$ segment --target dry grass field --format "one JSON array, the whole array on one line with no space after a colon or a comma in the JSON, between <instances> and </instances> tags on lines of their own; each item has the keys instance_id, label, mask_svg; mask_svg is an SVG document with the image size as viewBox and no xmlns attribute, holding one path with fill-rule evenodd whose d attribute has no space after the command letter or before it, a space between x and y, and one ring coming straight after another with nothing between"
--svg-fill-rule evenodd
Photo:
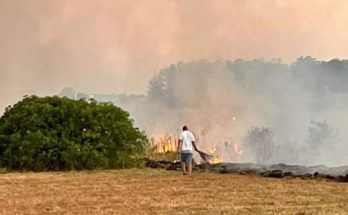
<instances>
[{"instance_id":1,"label":"dry grass field","mask_svg":"<svg viewBox=\"0 0 348 215\"><path fill-rule=\"evenodd\" d=\"M0 214L131 214L243 214L348 214L348 184L313 180L289 179L275 179L252 176L228 175L222 175L210 173L195 173L191 176L183 176L178 172L159 170L144 169L139 170L86 171L80 172L36 173L9 173L0 175Z\"/></svg>"}]
</instances>

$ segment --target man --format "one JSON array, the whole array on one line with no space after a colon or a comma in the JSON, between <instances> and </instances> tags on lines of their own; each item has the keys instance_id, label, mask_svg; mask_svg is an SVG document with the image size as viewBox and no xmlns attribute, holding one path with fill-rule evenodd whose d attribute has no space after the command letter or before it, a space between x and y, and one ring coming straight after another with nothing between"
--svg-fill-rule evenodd
<instances>
[{"instance_id":1,"label":"man","mask_svg":"<svg viewBox=\"0 0 348 215\"><path fill-rule=\"evenodd\" d=\"M195 139L193 134L189 131L187 126L185 125L182 130L183 130L180 135L178 143L178 152L182 153L181 154L181 163L183 174L184 175L191 175L192 171L192 164L193 148L193 146L195 150L198 151L196 146L195 143Z\"/></svg>"}]
</instances>

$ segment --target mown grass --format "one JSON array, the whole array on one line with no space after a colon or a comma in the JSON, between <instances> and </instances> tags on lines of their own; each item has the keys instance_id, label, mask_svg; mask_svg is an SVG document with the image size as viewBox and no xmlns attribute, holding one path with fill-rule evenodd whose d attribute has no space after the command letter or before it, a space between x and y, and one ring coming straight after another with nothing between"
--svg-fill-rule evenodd
<instances>
[{"instance_id":1,"label":"mown grass","mask_svg":"<svg viewBox=\"0 0 348 215\"><path fill-rule=\"evenodd\" d=\"M273 179L254 176L224 175L209 173L194 173L191 177L182 175L178 172L174 172L163 170L141 169L131 169L129 170L94 171L70 172L36 173L14 173L0 174L0 214L215 214L348 214L348 184L313 180L289 179Z\"/></svg>"}]
</instances>

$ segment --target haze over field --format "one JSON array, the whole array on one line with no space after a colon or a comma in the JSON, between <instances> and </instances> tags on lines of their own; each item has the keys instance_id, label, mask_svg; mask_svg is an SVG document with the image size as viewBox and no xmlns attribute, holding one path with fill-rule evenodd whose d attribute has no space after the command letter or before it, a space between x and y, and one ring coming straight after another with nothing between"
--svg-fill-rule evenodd
<instances>
[{"instance_id":1,"label":"haze over field","mask_svg":"<svg viewBox=\"0 0 348 215\"><path fill-rule=\"evenodd\" d=\"M85 1L79 0L47 1L1 0L0 5L0 114L5 107L16 102L25 94L48 95L56 94L66 86L76 87L79 92L98 93L148 94L146 104L137 102L123 106L130 112L138 125L151 133L171 131L180 126L184 120L198 131L208 130L215 136L223 133L225 138L233 134L234 142L242 142L249 128L253 126L272 127L283 154L273 161L281 162L322 163L337 165L348 163L345 158L348 120L345 116L348 66L347 61L334 59L348 59L348 33L345 29L348 23L348 2L341 0L310 0L306 1L292 0L261 0L209 1L205 0L147 1ZM324 146L311 150L311 141L321 142ZM299 58L303 56L312 56L320 60L309 58ZM323 136L318 136L323 130L328 133ZM256 58L264 58L268 60L252 60Z\"/></svg>"},{"instance_id":2,"label":"haze over field","mask_svg":"<svg viewBox=\"0 0 348 215\"><path fill-rule=\"evenodd\" d=\"M38 0L34 1L16 0L1 0L0 5L0 70L1 74L0 85L0 112L26 94L54 94L66 86L77 86L81 91L114 93L145 93L150 77L161 68L172 63L195 60L204 58L210 60L244 58L281 58L286 62L293 62L297 57L310 55L319 59L347 58L348 33L345 29L348 21L348 3L343 0L314 0L304 1L266 0L254 1L250 0L220 1L195 0L185 1L175 0L163 1L141 0L133 1L119 0L89 1L75 0L53 1Z\"/></svg>"}]
</instances>

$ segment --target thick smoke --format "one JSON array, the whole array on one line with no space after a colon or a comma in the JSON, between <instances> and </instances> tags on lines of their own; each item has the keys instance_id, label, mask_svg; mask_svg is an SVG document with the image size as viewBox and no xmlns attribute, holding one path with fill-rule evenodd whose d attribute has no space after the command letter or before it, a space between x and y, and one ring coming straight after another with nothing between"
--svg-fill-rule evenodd
<instances>
[{"instance_id":1,"label":"thick smoke","mask_svg":"<svg viewBox=\"0 0 348 215\"><path fill-rule=\"evenodd\" d=\"M129 109L137 124L151 135L170 133L175 135L183 124L187 124L196 134L202 147L215 145L225 161L232 161L236 160L228 144L237 144L244 150L243 155L238 161L256 161L256 156L247 143L248 133L252 128L271 129L266 135L273 135L262 143L262 134L253 137L254 144L273 144L271 159L266 161L291 163L340 165L348 162L344 153L347 149L345 143L348 119L345 115L348 88L346 84L348 80L348 61L332 60L327 62L316 60L310 57L300 58L291 65L281 63L278 58L271 61L257 60L239 60L220 62L199 61L175 64L163 69L151 79L147 97L124 106Z\"/></svg>"},{"instance_id":2,"label":"thick smoke","mask_svg":"<svg viewBox=\"0 0 348 215\"><path fill-rule=\"evenodd\" d=\"M26 94L34 94L45 95L54 93L67 86L76 86L80 91L114 93L145 93L147 81L155 71L173 62L197 60L203 58L212 60L217 59L243 58L244 59L282 57L287 63L303 55L312 55L324 60L336 57L347 58L348 36L346 29L348 3L344 0L318 0L314 1L280 0L221 0L217 1L207 0L117 0L90 1L80 0L62 0L58 1L36 0L0 0L0 114L5 107L15 102Z\"/></svg>"}]
</instances>

